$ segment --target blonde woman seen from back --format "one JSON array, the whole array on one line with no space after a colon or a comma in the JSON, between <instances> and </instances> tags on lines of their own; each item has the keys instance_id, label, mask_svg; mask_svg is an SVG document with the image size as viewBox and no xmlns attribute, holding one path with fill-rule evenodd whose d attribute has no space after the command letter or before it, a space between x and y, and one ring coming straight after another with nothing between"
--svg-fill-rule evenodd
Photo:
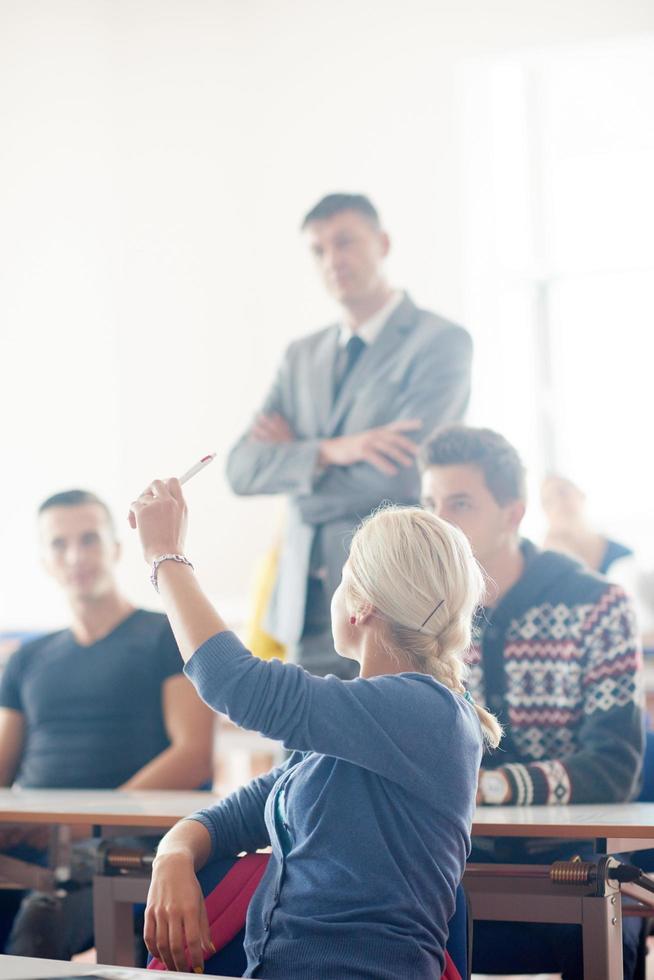
<instances>
[{"instance_id":1,"label":"blonde woman seen from back","mask_svg":"<svg viewBox=\"0 0 654 980\"><path fill-rule=\"evenodd\" d=\"M205 597L191 567L181 561L163 560L157 567L158 585L191 680L208 704L242 726L281 740L292 753L285 764L174 827L163 839L155 861L146 914L145 937L149 950L171 969L201 969L211 945L198 872L209 861L272 845L271 859L249 906L245 935L246 975L295 980L313 977L391 980L399 976L430 980L442 974L447 928L467 856L483 740L495 746L501 734L495 718L464 697L464 656L470 640L471 618L482 594L482 578L464 535L439 519L416 508L388 508L369 518L355 535L341 583L332 600L332 626L336 652L360 663L360 677L352 681L312 676L296 665L255 659L237 640ZM156 481L132 506L132 523L138 527L146 560L151 564L162 555L183 556L186 510L178 481Z\"/></svg>"},{"instance_id":2,"label":"blonde woman seen from back","mask_svg":"<svg viewBox=\"0 0 654 980\"><path fill-rule=\"evenodd\" d=\"M332 601L332 623L336 652L362 662L357 646L366 643L397 664L400 672L409 670L430 675L458 694L465 695L463 682L467 670L463 657L470 644L472 619L484 592L483 576L472 554L466 537L453 526L421 509L387 507L363 523L353 540L350 555L343 572L343 580ZM488 747L498 747L502 730L495 717L479 705L475 706ZM358 609L360 625L367 620L371 628L367 634L342 636L337 631L344 618L336 607L344 602L351 613L350 624L356 629ZM420 620L427 608L430 612L425 621ZM381 673L392 673L388 665ZM435 595L440 597L434 607L433 602Z\"/></svg>"}]
</instances>

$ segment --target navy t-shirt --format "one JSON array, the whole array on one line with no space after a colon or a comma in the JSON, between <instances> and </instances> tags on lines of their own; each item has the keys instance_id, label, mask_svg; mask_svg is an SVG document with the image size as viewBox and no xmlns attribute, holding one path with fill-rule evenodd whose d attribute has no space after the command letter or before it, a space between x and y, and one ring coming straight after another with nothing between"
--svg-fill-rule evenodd
<instances>
[{"instance_id":1,"label":"navy t-shirt","mask_svg":"<svg viewBox=\"0 0 654 980\"><path fill-rule=\"evenodd\" d=\"M163 719L162 690L166 678L182 673L183 664L167 618L159 613L136 609L108 635L89 646L79 646L70 630L59 631L28 643L12 655L0 681L0 706L23 712L26 724L25 741L16 782L25 788L116 788L170 745Z\"/></svg>"}]
</instances>

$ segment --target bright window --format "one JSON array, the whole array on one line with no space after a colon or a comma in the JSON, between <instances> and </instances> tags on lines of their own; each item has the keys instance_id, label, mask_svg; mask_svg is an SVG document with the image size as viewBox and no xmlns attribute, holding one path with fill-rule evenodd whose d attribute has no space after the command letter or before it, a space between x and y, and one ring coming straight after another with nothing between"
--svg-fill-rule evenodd
<instances>
[{"instance_id":1,"label":"bright window","mask_svg":"<svg viewBox=\"0 0 654 980\"><path fill-rule=\"evenodd\" d=\"M532 494L545 471L554 469L572 478L586 490L595 521L607 532L620 537L654 559L654 523L649 502L654 481L654 455L650 435L654 381L654 43L654 39L532 53L498 62L469 65L466 72L467 246L469 320L476 332L477 356L473 422L497 427L519 446L531 471ZM537 533L538 507L531 507L531 526Z\"/></svg>"}]
</instances>

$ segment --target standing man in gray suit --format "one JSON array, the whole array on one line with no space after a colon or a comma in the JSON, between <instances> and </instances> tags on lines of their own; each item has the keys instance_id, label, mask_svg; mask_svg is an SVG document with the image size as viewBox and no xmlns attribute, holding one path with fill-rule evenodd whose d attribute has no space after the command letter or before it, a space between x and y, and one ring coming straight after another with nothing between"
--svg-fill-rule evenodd
<instances>
[{"instance_id":1,"label":"standing man in gray suit","mask_svg":"<svg viewBox=\"0 0 654 980\"><path fill-rule=\"evenodd\" d=\"M312 673L354 677L359 666L335 655L330 626L330 599L340 580L350 538L359 521L386 500L408 505L419 501L420 481L416 465L417 441L428 437L437 425L462 419L469 397L472 344L465 329L416 307L407 295L390 287L383 266L391 244L372 203L364 195L332 194L322 199L306 216L302 226L328 291L342 307L341 321L290 344L256 419L230 452L227 467L228 480L236 494L287 494L289 511L277 577L265 628L289 649L296 660Z\"/></svg>"}]
</instances>

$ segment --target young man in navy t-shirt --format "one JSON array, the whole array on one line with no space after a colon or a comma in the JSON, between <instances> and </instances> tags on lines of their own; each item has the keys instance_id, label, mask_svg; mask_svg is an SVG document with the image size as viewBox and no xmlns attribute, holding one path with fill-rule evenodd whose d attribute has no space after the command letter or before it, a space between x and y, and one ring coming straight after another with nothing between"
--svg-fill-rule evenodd
<instances>
[{"instance_id":1,"label":"young man in navy t-shirt","mask_svg":"<svg viewBox=\"0 0 654 980\"><path fill-rule=\"evenodd\" d=\"M33 788L196 789L211 778L213 717L182 673L182 662L166 616L134 607L119 591L115 572L120 550L111 516L104 502L88 491L72 490L50 497L39 507L39 533L45 569L64 591L71 610L71 627L34 640L21 648L10 659L0 681L0 784ZM6 951L26 955L68 958L92 942L91 887L72 892L62 903L33 894L26 896L16 921ZM48 829L1 825L0 852L28 855L47 846ZM5 899L6 907L0 910L0 941L6 937L12 918L11 901ZM38 907L38 930L34 926L34 910Z\"/></svg>"}]
</instances>

